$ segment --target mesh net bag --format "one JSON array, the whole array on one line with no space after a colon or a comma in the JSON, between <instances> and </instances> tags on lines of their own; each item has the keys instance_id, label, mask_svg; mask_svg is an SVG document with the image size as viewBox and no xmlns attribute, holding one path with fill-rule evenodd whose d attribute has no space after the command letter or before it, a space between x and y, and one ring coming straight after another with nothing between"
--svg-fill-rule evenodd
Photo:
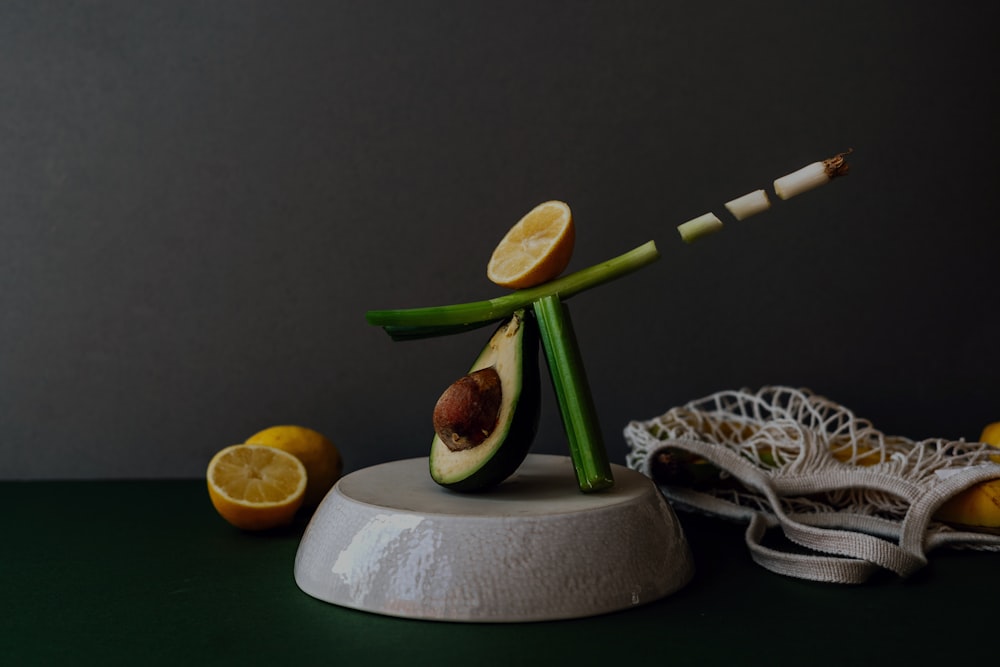
<instances>
[{"instance_id":1,"label":"mesh net bag","mask_svg":"<svg viewBox=\"0 0 1000 667\"><path fill-rule=\"evenodd\" d=\"M979 482L1000 478L997 450L984 443L931 439L920 441L885 435L844 407L807 390L775 386L751 390L722 391L671 409L653 420L629 422L624 433L628 445L627 466L652 477L672 504L680 510L698 511L747 523L746 543L754 560L771 571L805 579L844 583L862 583L877 572L887 570L905 578L927 564L927 554L938 546L1000 551L1000 535L953 527L933 519L935 511L952 496Z\"/></svg>"}]
</instances>

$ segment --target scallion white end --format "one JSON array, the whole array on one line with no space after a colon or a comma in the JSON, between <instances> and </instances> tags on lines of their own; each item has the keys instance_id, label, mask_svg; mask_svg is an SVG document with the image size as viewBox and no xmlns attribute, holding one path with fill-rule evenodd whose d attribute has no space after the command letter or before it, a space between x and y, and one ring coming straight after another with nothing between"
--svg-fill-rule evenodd
<instances>
[{"instance_id":1,"label":"scallion white end","mask_svg":"<svg viewBox=\"0 0 1000 667\"><path fill-rule=\"evenodd\" d=\"M722 221L716 216L710 212L681 224L677 228L683 240L689 244L700 238L716 232L722 229L723 225Z\"/></svg>"},{"instance_id":2,"label":"scallion white end","mask_svg":"<svg viewBox=\"0 0 1000 667\"><path fill-rule=\"evenodd\" d=\"M730 201L725 204L726 209L738 220L743 220L751 216L769 209L771 204L766 192L762 189L748 193Z\"/></svg>"},{"instance_id":3,"label":"scallion white end","mask_svg":"<svg viewBox=\"0 0 1000 667\"><path fill-rule=\"evenodd\" d=\"M825 184L834 178L848 174L849 167L844 158L851 152L850 150L825 160L812 163L796 171L774 180L774 189L777 196L784 200Z\"/></svg>"}]
</instances>

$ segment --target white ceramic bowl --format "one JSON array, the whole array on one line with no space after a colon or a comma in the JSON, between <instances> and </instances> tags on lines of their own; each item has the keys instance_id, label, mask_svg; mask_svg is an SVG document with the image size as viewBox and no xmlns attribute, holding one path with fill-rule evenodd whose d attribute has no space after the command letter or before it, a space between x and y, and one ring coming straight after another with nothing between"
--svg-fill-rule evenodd
<instances>
[{"instance_id":1,"label":"white ceramic bowl","mask_svg":"<svg viewBox=\"0 0 1000 667\"><path fill-rule=\"evenodd\" d=\"M460 495L436 485L429 476L427 458L403 460L362 469L341 479L317 509L301 540L294 565L295 581L305 593L333 604L393 616L465 622L522 622L582 617L614 611L657 600L683 587L694 573L690 553L678 520L650 479L625 467L614 465L615 487L589 495L580 493L569 457L531 454L515 475L489 493Z\"/></svg>"}]
</instances>

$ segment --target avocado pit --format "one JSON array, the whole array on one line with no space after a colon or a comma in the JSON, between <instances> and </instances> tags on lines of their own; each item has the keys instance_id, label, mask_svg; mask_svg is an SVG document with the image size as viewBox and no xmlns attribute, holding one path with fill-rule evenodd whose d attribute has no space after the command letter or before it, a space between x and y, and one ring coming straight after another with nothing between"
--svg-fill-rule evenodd
<instances>
[{"instance_id":1,"label":"avocado pit","mask_svg":"<svg viewBox=\"0 0 1000 667\"><path fill-rule=\"evenodd\" d=\"M495 367L490 366L471 373L459 379L447 388L437 401L433 414L434 431L450 451L458 451L473 448L483 443L496 428L503 396L501 379Z\"/></svg>"}]
</instances>

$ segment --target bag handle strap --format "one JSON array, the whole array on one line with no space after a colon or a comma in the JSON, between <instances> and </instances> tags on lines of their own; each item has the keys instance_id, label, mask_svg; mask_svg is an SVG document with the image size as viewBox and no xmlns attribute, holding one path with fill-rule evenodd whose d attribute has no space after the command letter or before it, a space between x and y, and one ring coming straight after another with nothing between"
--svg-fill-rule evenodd
<instances>
[{"instance_id":1,"label":"bag handle strap","mask_svg":"<svg viewBox=\"0 0 1000 667\"><path fill-rule=\"evenodd\" d=\"M816 555L785 552L763 546L762 541L770 522L762 518L764 513L751 510L745 540L756 562L773 571L802 578L845 583L862 583L881 567L904 577L911 575L927 563L922 547L922 536L918 549L912 551L882 537L856 531L812 525L798 520L785 512L770 477L743 457L733 451L694 439L676 439L662 442L661 447L678 447L702 457L728 472L746 486L762 495L768 506L773 524L778 525L789 540L801 546L824 555ZM707 494L688 495L686 502L711 511L704 501ZM919 528L920 522L914 521L912 530ZM739 512L747 519L746 512Z\"/></svg>"}]
</instances>

